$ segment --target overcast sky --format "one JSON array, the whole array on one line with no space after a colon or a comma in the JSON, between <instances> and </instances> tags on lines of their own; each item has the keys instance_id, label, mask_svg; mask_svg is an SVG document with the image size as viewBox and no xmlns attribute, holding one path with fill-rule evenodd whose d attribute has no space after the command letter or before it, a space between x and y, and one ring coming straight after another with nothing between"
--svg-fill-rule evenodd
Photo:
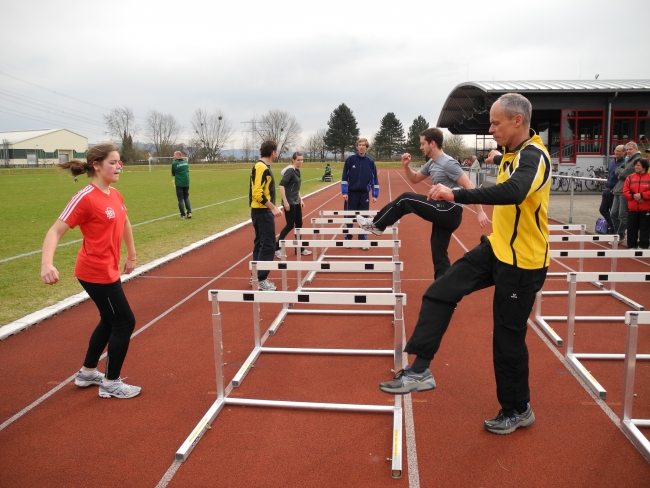
<instances>
[{"instance_id":1,"label":"overcast sky","mask_svg":"<svg viewBox=\"0 0 650 488\"><path fill-rule=\"evenodd\" d=\"M647 0L548 0L541 2L510 1L328 0L321 2L278 0L219 1L115 0L4 1L2 7L0 70L0 131L65 127L88 137L91 143L108 139L101 116L115 106L131 106L143 127L146 113L153 109L174 115L190 135L190 118L195 109L222 110L235 127L237 137L230 146L236 147L248 120L272 109L283 109L297 117L305 137L325 126L333 109L344 102L353 110L363 136L373 136L386 112L394 112L406 130L419 114L435 125L445 99L455 86L466 81L505 80L547 80L606 79L650 79Z\"/></svg>"}]
</instances>

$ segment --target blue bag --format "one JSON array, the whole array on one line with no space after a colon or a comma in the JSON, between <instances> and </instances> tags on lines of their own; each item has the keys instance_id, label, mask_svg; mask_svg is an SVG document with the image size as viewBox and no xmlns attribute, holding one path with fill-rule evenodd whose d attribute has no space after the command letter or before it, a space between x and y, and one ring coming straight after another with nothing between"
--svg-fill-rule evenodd
<instances>
[{"instance_id":1,"label":"blue bag","mask_svg":"<svg viewBox=\"0 0 650 488\"><path fill-rule=\"evenodd\" d=\"M605 219L603 218L599 218L596 220L595 229L596 233L603 234L607 234L607 223Z\"/></svg>"}]
</instances>

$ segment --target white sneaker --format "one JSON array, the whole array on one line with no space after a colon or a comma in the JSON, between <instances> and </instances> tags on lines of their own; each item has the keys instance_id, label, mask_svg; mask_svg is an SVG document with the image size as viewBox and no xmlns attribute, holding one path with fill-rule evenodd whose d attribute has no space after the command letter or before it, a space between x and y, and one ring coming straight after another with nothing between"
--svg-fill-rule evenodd
<instances>
[{"instance_id":1,"label":"white sneaker","mask_svg":"<svg viewBox=\"0 0 650 488\"><path fill-rule=\"evenodd\" d=\"M258 289L261 291L274 291L277 289L274 283L266 279L267 280L260 281L258 284Z\"/></svg>"},{"instance_id":2,"label":"white sneaker","mask_svg":"<svg viewBox=\"0 0 650 488\"><path fill-rule=\"evenodd\" d=\"M279 250L275 252L275 257L279 259L281 259L285 256L283 255L281 250Z\"/></svg>"},{"instance_id":3,"label":"white sneaker","mask_svg":"<svg viewBox=\"0 0 650 488\"><path fill-rule=\"evenodd\" d=\"M125 384L121 377L109 383L103 382L99 387L99 396L103 398L109 398L112 396L118 398L131 398L137 396L141 391L141 387Z\"/></svg>"},{"instance_id":4,"label":"white sneaker","mask_svg":"<svg viewBox=\"0 0 650 488\"><path fill-rule=\"evenodd\" d=\"M301 251L301 255L303 256L307 256L312 254L312 252L306 249L304 249Z\"/></svg>"},{"instance_id":5,"label":"white sneaker","mask_svg":"<svg viewBox=\"0 0 650 488\"><path fill-rule=\"evenodd\" d=\"M79 387L86 387L94 385L101 385L104 377L104 374L96 370L92 371L86 371L82 369L77 374L75 378L75 385Z\"/></svg>"},{"instance_id":6,"label":"white sneaker","mask_svg":"<svg viewBox=\"0 0 650 488\"><path fill-rule=\"evenodd\" d=\"M377 236L381 236L384 231L376 227L373 221L373 219L364 217L360 215L357 215L356 219L359 226L361 228L372 233Z\"/></svg>"}]
</instances>

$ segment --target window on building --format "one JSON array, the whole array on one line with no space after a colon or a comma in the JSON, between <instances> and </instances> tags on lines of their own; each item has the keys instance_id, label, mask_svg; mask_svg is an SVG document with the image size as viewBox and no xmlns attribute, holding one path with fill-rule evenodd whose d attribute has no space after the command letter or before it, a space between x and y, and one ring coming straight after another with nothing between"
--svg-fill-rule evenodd
<instances>
[{"instance_id":1,"label":"window on building","mask_svg":"<svg viewBox=\"0 0 650 488\"><path fill-rule=\"evenodd\" d=\"M561 115L561 124L559 162L564 164L571 163L575 163L577 155L603 155L602 139L604 123L604 110L591 110L563 109Z\"/></svg>"},{"instance_id":2,"label":"window on building","mask_svg":"<svg viewBox=\"0 0 650 488\"><path fill-rule=\"evenodd\" d=\"M650 136L650 109L636 109L634 110L614 110L612 113L612 144L610 149L612 154L616 146L632 141L637 143L648 144Z\"/></svg>"}]
</instances>

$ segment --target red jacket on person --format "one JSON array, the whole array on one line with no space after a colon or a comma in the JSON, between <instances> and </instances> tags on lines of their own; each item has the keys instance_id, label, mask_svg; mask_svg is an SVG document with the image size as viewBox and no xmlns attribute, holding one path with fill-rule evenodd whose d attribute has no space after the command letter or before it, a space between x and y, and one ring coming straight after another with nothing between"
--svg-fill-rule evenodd
<instances>
[{"instance_id":1,"label":"red jacket on person","mask_svg":"<svg viewBox=\"0 0 650 488\"><path fill-rule=\"evenodd\" d=\"M628 212L641 212L643 211L650 212L650 173L645 172L640 174L635 172L628 176L625 181L623 189L623 194L628 201ZM636 201L632 196L637 193L640 193L643 199L643 203Z\"/></svg>"}]
</instances>

